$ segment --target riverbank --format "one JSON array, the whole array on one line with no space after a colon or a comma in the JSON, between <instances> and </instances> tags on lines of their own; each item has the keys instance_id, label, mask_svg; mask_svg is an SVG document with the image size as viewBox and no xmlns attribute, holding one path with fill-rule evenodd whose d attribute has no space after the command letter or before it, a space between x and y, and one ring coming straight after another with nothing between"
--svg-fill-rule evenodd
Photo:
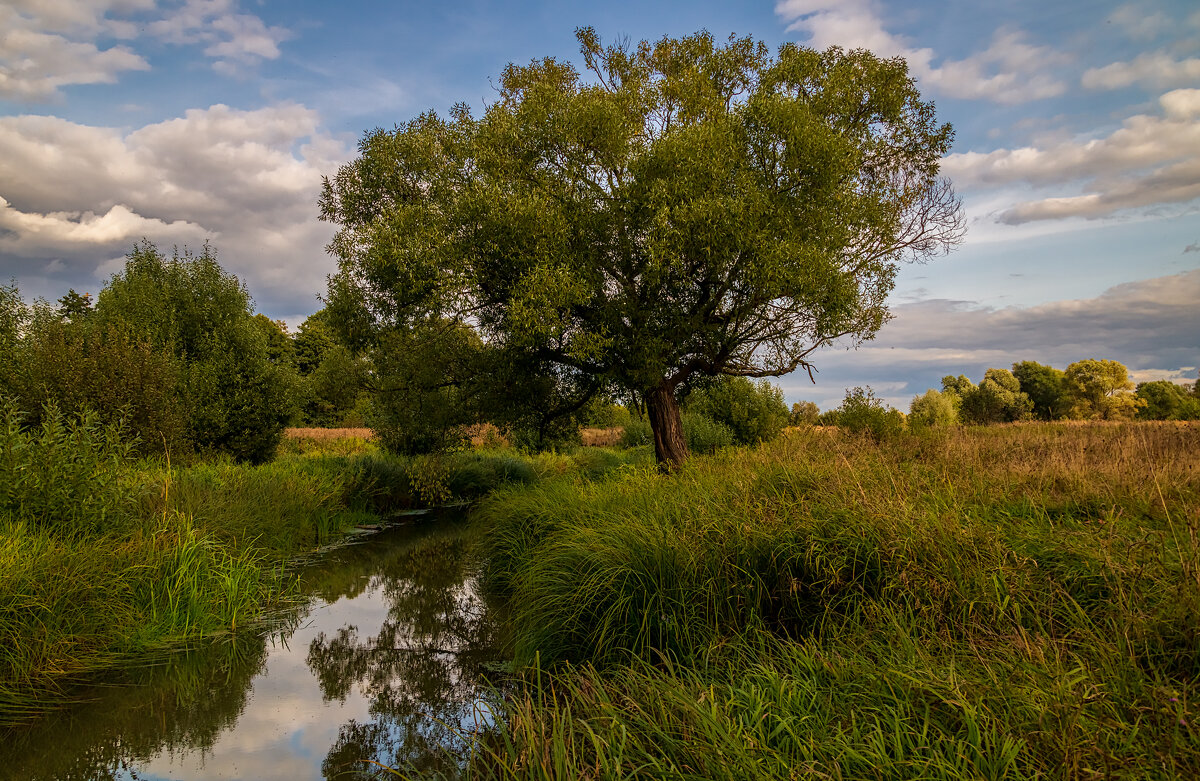
<instances>
[{"instance_id":1,"label":"riverbank","mask_svg":"<svg viewBox=\"0 0 1200 781\"><path fill-rule=\"evenodd\" d=\"M964 429L903 436L884 442L800 430L755 451L732 451L692 462L677 476L632 471L599 483L548 482L498 493L483 504L489 586L511 601L518 665L527 665L527 687L509 700L505 729L474 759L475 776L507 778L789 778L1193 778L1200 776L1200 433L1188 426L1058 426L1050 424Z\"/></svg>"},{"instance_id":2,"label":"riverbank","mask_svg":"<svg viewBox=\"0 0 1200 781\"><path fill-rule=\"evenodd\" d=\"M135 660L165 647L246 628L295 595L294 575L284 563L342 539L359 527L372 527L404 510L472 501L505 483L531 483L551 474L599 474L624 462L624 456L598 451L569 455L522 456L512 451L467 451L438 458L407 459L388 456L364 438L288 438L276 459L258 467L220 459L181 465L162 460L132 460L118 430L89 419L77 423L51 414L42 430L22 432L11 409L0 416L0 482L6 487L0 498L0 727L18 723L69 700L72 686L101 670Z\"/></svg>"}]
</instances>

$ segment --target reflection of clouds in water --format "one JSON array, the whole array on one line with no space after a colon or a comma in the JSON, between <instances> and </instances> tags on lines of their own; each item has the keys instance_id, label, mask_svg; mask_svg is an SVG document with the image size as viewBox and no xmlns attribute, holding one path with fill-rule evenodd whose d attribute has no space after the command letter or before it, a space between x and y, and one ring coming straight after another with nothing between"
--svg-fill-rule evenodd
<instances>
[{"instance_id":1,"label":"reflection of clouds in water","mask_svg":"<svg viewBox=\"0 0 1200 781\"><path fill-rule=\"evenodd\" d=\"M16 762L0 762L0 781L126 779L304 779L358 777L367 759L422 772L455 772L463 749L470 733L490 725L479 684L484 663L496 659L497 627L473 581L464 526L451 522L388 530L359 544L330 551L300 572L304 590L313 596L308 608L280 616L274 636L244 634L157 662L148 659L126 686L100 687L95 701L50 718L0 747L0 756L10 750Z\"/></svg>"},{"instance_id":2,"label":"reflection of clouds in water","mask_svg":"<svg viewBox=\"0 0 1200 781\"><path fill-rule=\"evenodd\" d=\"M205 757L196 752L160 756L136 767L139 774L165 778L246 779L286 778L292 781L322 778L321 762L330 746L336 742L341 727L350 721L369 719L369 700L356 690L342 702L326 702L305 660L309 643L323 632L332 632L349 623L364 626L379 625L388 615L388 605L377 590L371 589L364 595L315 609L306 624L288 639L271 650L265 674L254 681L248 704L234 728L221 734Z\"/></svg>"}]
</instances>

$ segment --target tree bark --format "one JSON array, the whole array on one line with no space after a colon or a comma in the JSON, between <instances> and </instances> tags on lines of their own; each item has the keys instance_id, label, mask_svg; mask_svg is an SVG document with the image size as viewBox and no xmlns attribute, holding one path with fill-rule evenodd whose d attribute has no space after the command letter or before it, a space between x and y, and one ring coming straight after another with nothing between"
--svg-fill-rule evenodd
<instances>
[{"instance_id":1,"label":"tree bark","mask_svg":"<svg viewBox=\"0 0 1200 781\"><path fill-rule=\"evenodd\" d=\"M674 387L665 381L645 394L647 412L654 440L656 459L661 469L668 472L674 471L681 467L688 457L688 450L683 431L680 408L674 394Z\"/></svg>"}]
</instances>

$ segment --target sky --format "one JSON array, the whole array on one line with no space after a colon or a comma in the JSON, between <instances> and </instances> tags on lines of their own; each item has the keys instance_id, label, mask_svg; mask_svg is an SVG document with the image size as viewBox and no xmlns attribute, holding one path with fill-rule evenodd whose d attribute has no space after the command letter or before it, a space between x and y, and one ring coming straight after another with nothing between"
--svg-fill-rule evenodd
<instances>
[{"instance_id":1,"label":"sky","mask_svg":"<svg viewBox=\"0 0 1200 781\"><path fill-rule=\"evenodd\" d=\"M833 345L815 356L815 385L804 372L777 379L789 403L805 399L836 408L848 387L867 385L900 410L948 373L980 379L985 369L1031 359L1061 368L1083 358L1111 358L1128 365L1135 380L1194 380L1200 361L1200 9L1188 0L955 2L951 0L772 0L573 3L560 0L330 3L299 0L4 0L0 5L0 281L15 280L25 298L57 299L69 289L95 294L143 236L164 249L212 244L222 264L245 283L259 311L295 327L315 310L336 263L324 250L336 227L317 219L321 179L352 158L362 133L465 102L478 110L493 100L504 64L549 56L581 64L574 29L591 25L605 41L656 39L707 30L718 38L750 35L774 48L788 41L821 49L836 45L905 58L920 88L957 135L941 169L962 196L969 232L951 255L901 268L889 302L893 317L874 340L854 349Z\"/></svg>"}]
</instances>

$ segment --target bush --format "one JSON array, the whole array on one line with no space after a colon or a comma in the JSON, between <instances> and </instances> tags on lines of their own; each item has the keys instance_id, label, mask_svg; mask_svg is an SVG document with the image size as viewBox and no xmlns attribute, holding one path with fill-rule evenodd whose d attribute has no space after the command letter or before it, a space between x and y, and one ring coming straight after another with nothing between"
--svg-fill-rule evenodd
<instances>
[{"instance_id":1,"label":"bush","mask_svg":"<svg viewBox=\"0 0 1200 781\"><path fill-rule=\"evenodd\" d=\"M945 427L957 424L958 420L958 406L955 398L949 393L941 393L934 389L930 389L923 395L914 397L911 403L908 422L915 427Z\"/></svg>"},{"instance_id":2,"label":"bush","mask_svg":"<svg viewBox=\"0 0 1200 781\"><path fill-rule=\"evenodd\" d=\"M33 526L64 536L105 533L128 523L134 506L132 496L120 481L120 467L129 459L130 447L119 424L102 425L95 413L86 412L77 418L68 418L52 405L43 412L39 427L22 429L22 415L11 401L0 404L0 521Z\"/></svg>"},{"instance_id":3,"label":"bush","mask_svg":"<svg viewBox=\"0 0 1200 781\"><path fill-rule=\"evenodd\" d=\"M687 403L688 411L699 414L727 427L731 431L735 444L749 445L771 440L777 436L788 423L789 412L784 402L782 390L765 379L756 383L746 378L721 376L713 383L693 392Z\"/></svg>"},{"instance_id":4,"label":"bush","mask_svg":"<svg viewBox=\"0 0 1200 781\"><path fill-rule=\"evenodd\" d=\"M837 425L852 433L869 435L878 442L892 438L902 433L905 426L904 415L897 410L886 405L874 395L873 390L869 386L849 389L837 413Z\"/></svg>"},{"instance_id":5,"label":"bush","mask_svg":"<svg viewBox=\"0 0 1200 781\"><path fill-rule=\"evenodd\" d=\"M145 343L173 359L178 369L180 383L177 398L187 413L189 438L197 447L225 452L238 459L261 463L273 456L286 421L291 418L296 376L289 365L271 363L266 336L251 316L252 301L237 278L222 269L208 245L199 256L185 251L167 259L150 242L142 242L128 256L125 267L101 292L93 317L106 332L123 332L133 343Z\"/></svg>"},{"instance_id":6,"label":"bush","mask_svg":"<svg viewBox=\"0 0 1200 781\"><path fill-rule=\"evenodd\" d=\"M821 412L817 404L809 401L804 401L793 404L791 410L788 421L790 426L809 426L818 424Z\"/></svg>"}]
</instances>

